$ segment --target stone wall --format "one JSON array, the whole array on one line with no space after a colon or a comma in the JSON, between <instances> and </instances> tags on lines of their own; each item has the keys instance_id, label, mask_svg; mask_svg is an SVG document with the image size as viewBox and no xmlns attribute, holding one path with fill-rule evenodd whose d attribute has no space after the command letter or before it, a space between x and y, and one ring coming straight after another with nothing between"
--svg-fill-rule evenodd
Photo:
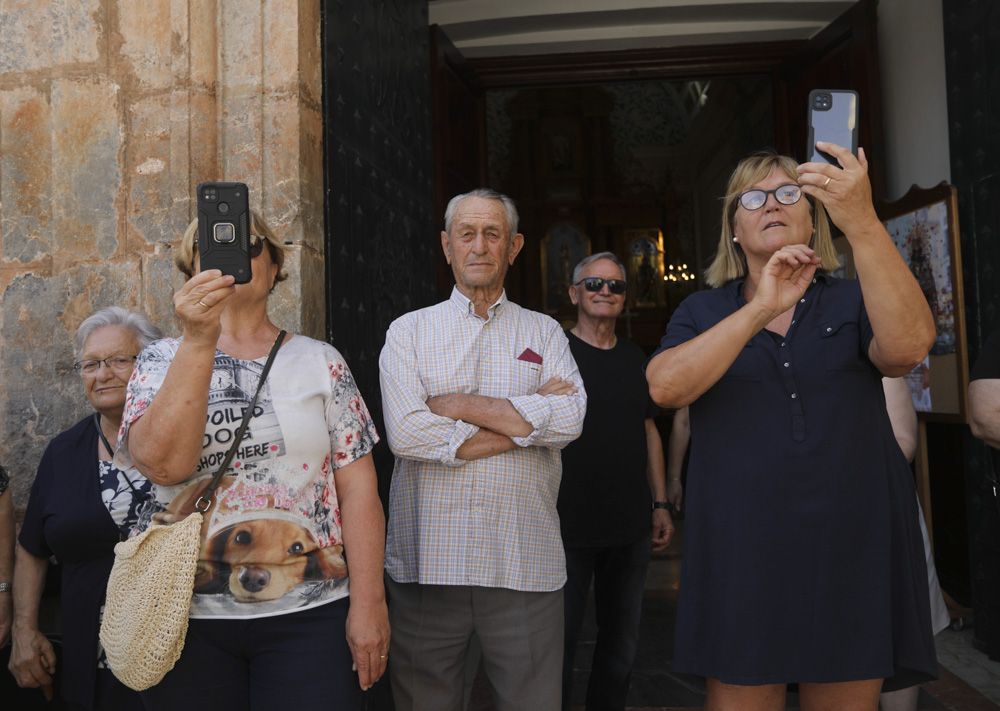
<instances>
[{"instance_id":1,"label":"stone wall","mask_svg":"<svg viewBox=\"0 0 1000 711\"><path fill-rule=\"evenodd\" d=\"M319 0L29 0L0 0L0 443L0 459L11 471L16 506L24 506L40 455L49 439L89 411L78 379L72 370L72 335L80 321L96 309L113 304L144 310L168 333L176 333L170 294L182 281L172 265L171 246L194 214L193 187L203 180L238 180L250 185L252 204L291 247L287 263L291 278L276 289L271 310L276 321L287 328L322 339L325 330L320 25Z\"/></svg>"}]
</instances>

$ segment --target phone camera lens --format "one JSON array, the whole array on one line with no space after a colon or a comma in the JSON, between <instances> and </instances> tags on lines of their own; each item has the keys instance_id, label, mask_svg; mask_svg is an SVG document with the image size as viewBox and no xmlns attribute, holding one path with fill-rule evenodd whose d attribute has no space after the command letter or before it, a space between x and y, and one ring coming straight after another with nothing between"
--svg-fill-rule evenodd
<instances>
[{"instance_id":1,"label":"phone camera lens","mask_svg":"<svg viewBox=\"0 0 1000 711\"><path fill-rule=\"evenodd\" d=\"M228 214L230 206L227 202L220 202L218 205L218 209L219 213L224 214Z\"/></svg>"}]
</instances>

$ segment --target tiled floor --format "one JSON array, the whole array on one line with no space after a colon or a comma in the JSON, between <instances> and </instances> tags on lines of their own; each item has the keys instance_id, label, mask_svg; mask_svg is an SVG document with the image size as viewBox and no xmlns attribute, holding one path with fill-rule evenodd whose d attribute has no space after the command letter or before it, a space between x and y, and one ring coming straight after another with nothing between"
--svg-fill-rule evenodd
<instances>
[{"instance_id":1,"label":"tiled floor","mask_svg":"<svg viewBox=\"0 0 1000 711\"><path fill-rule=\"evenodd\" d=\"M973 637L972 628L960 631L945 630L936 637L937 656L940 664L989 699L1000 708L1000 662L991 661L986 655L974 648L972 641Z\"/></svg>"},{"instance_id":2,"label":"tiled floor","mask_svg":"<svg viewBox=\"0 0 1000 711\"><path fill-rule=\"evenodd\" d=\"M700 708L704 701L704 688L700 679L675 674L670 671L674 619L679 586L680 556L675 551L653 559L648 573L639 646L628 702L632 711L669 711ZM971 629L957 632L945 629L936 639L941 670L938 680L921 688L918 711L1000 711L1000 663L989 661L985 655L973 648ZM575 662L576 672L573 700L575 704L583 704L596 630L591 610L585 622ZM480 674L474 687L470 711L491 711L493 707L486 679ZM799 708L796 695L788 694L788 711ZM677 541L670 549L678 552L680 547Z\"/></svg>"}]
</instances>

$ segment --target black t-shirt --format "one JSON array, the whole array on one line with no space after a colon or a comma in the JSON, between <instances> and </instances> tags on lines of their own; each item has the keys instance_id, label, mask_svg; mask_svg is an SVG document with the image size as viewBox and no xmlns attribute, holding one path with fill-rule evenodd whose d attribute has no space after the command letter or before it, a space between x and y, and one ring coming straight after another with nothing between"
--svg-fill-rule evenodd
<instances>
[{"instance_id":1,"label":"black t-shirt","mask_svg":"<svg viewBox=\"0 0 1000 711\"><path fill-rule=\"evenodd\" d=\"M628 544L650 534L651 516L651 496L646 473L647 453L644 420L656 415L656 409L650 399L644 371L646 358L640 348L627 340L619 339L614 348L605 350L591 346L568 331L569 344L587 391L587 409L581 436L562 450L562 477L558 501L558 506L564 543L571 548Z\"/></svg>"},{"instance_id":2,"label":"black t-shirt","mask_svg":"<svg viewBox=\"0 0 1000 711\"><path fill-rule=\"evenodd\" d=\"M991 379L1000 379L1000 328L992 333L987 339L983 346L972 370L970 374L970 380Z\"/></svg>"}]
</instances>

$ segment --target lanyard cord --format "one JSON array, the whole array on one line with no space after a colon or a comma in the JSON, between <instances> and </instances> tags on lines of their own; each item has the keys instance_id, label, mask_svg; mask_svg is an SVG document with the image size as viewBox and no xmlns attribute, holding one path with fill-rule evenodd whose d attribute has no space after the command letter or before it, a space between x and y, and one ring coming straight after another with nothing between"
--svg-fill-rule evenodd
<instances>
[{"instance_id":1,"label":"lanyard cord","mask_svg":"<svg viewBox=\"0 0 1000 711\"><path fill-rule=\"evenodd\" d=\"M101 418L100 414L95 412L93 416L94 423L101 441L112 456L113 457L116 451L110 444L103 431L101 425ZM122 476L134 494L139 495L140 493L125 472L121 472Z\"/></svg>"}]
</instances>

